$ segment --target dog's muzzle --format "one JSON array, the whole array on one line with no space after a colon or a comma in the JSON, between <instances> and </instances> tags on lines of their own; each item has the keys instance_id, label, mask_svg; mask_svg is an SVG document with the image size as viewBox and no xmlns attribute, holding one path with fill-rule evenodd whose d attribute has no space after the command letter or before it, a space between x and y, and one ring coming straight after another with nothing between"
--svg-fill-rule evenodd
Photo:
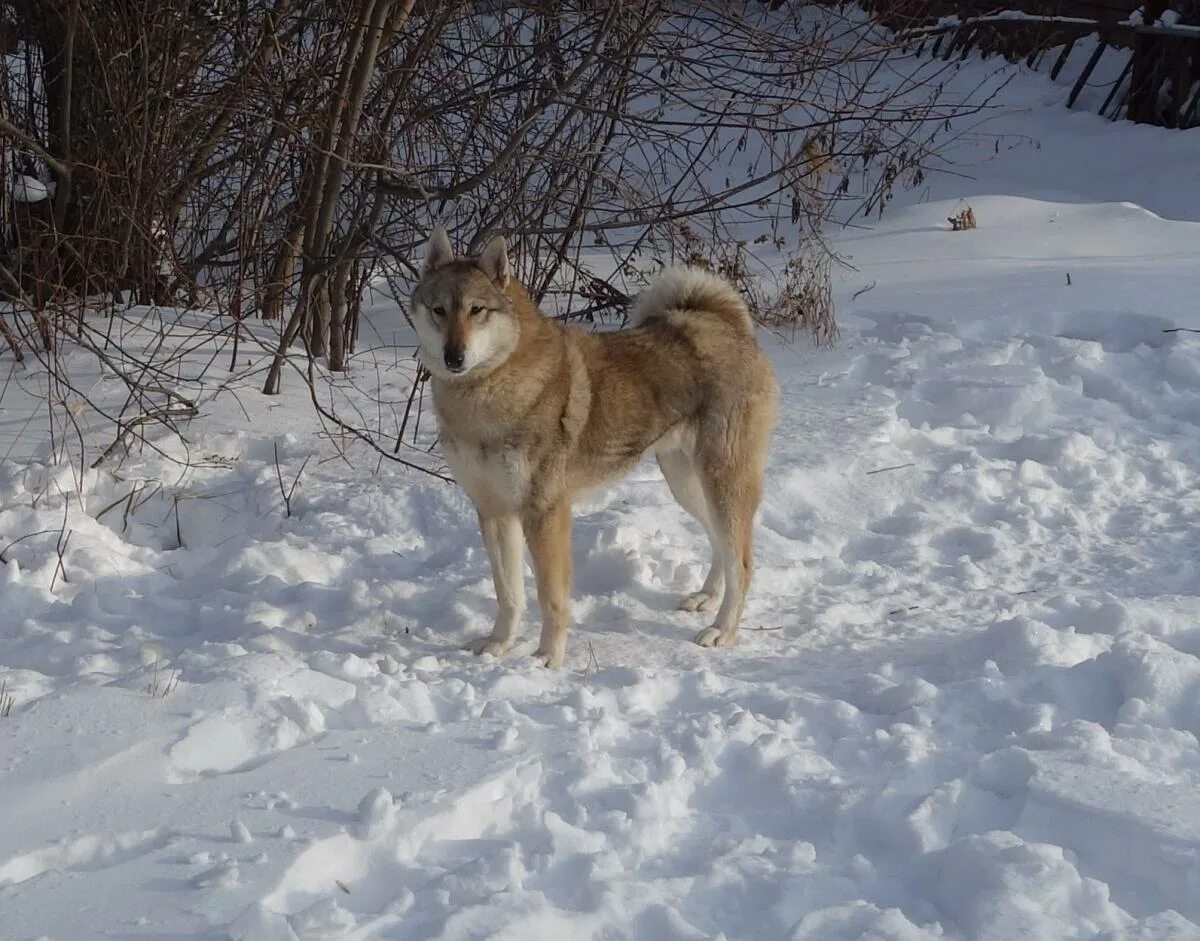
<instances>
[{"instance_id":1,"label":"dog's muzzle","mask_svg":"<svg viewBox=\"0 0 1200 941\"><path fill-rule=\"evenodd\" d=\"M459 349L448 347L444 351L444 362L447 368L454 373L462 372L465 362L465 352Z\"/></svg>"}]
</instances>

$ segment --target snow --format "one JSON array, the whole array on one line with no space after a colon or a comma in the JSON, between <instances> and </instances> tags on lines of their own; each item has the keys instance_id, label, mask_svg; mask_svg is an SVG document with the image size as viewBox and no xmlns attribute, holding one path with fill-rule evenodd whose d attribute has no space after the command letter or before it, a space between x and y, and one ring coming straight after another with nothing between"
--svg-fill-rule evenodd
<instances>
[{"instance_id":1,"label":"snow","mask_svg":"<svg viewBox=\"0 0 1200 941\"><path fill-rule=\"evenodd\" d=\"M15 202L22 203L35 203L44 200L53 195L55 185L45 183L37 178L26 174L19 174L14 177L12 185L12 197Z\"/></svg>"},{"instance_id":2,"label":"snow","mask_svg":"<svg viewBox=\"0 0 1200 941\"><path fill-rule=\"evenodd\" d=\"M841 342L829 351L763 334L781 378L783 407L757 539L758 569L738 647L714 652L689 644L700 616L673 609L705 576L705 537L674 504L651 464L577 509L575 619L563 672L533 667L534 623L509 659L474 658L457 648L490 628L495 599L469 501L450 485L377 460L319 421L294 375L277 400L256 396L258 348L236 375L199 370L208 346L172 367L203 412L178 438L87 469L111 432L81 412L92 450L68 467L51 463L40 373L15 371L0 404L0 673L16 703L0 727L0 936L7 938L401 939L1130 939L1200 938L1200 332L1199 138L1065 112L1062 87L1021 72L1005 92L1009 110L960 137L956 157L974 178L943 175L882 217L839 233ZM320 390L353 402L355 383L399 418L412 365L387 344L411 341L396 310L381 301L352 376ZM113 328L171 338L202 326L198 315L136 311ZM119 403L123 390L79 360L76 387ZM1036 139L988 162L996 131ZM965 199L980 228L948 231ZM287 514L278 479L298 482ZM415 445L405 455L439 467Z\"/></svg>"}]
</instances>

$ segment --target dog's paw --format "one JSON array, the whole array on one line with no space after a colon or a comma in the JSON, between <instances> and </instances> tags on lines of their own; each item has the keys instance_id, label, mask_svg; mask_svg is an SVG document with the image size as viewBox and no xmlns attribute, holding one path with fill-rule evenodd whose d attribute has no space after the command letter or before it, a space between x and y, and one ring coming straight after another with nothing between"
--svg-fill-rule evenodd
<instances>
[{"instance_id":1,"label":"dog's paw","mask_svg":"<svg viewBox=\"0 0 1200 941\"><path fill-rule=\"evenodd\" d=\"M719 606L722 597L703 591L697 591L682 598L677 606L679 610L690 612L700 612L714 609Z\"/></svg>"},{"instance_id":2,"label":"dog's paw","mask_svg":"<svg viewBox=\"0 0 1200 941\"><path fill-rule=\"evenodd\" d=\"M565 650L551 650L549 652L540 647L533 655L534 660L544 667L551 669L556 669L560 668L564 665L565 657Z\"/></svg>"},{"instance_id":3,"label":"dog's paw","mask_svg":"<svg viewBox=\"0 0 1200 941\"><path fill-rule=\"evenodd\" d=\"M462 648L468 650L477 655L487 654L497 658L505 655L511 647L511 640L497 639L490 636L485 636L468 642Z\"/></svg>"},{"instance_id":4,"label":"dog's paw","mask_svg":"<svg viewBox=\"0 0 1200 941\"><path fill-rule=\"evenodd\" d=\"M694 642L703 647L728 647L733 645L737 636L735 635L723 632L717 628L713 627L709 627L699 632L694 638Z\"/></svg>"}]
</instances>

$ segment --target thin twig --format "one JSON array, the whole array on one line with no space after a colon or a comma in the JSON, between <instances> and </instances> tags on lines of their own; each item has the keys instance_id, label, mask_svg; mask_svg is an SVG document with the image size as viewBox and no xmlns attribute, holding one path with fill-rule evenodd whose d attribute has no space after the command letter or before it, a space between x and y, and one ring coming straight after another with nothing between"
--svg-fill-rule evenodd
<instances>
[{"instance_id":1,"label":"thin twig","mask_svg":"<svg viewBox=\"0 0 1200 941\"><path fill-rule=\"evenodd\" d=\"M866 472L866 475L870 475L907 468L916 466L912 461L907 463L874 469Z\"/></svg>"},{"instance_id":2,"label":"thin twig","mask_svg":"<svg viewBox=\"0 0 1200 941\"><path fill-rule=\"evenodd\" d=\"M277 442L274 446L274 459L280 491L285 505L285 516L291 517L291 505L292 497L302 475L312 455L306 456L290 487L285 491L278 451Z\"/></svg>"},{"instance_id":3,"label":"thin twig","mask_svg":"<svg viewBox=\"0 0 1200 941\"><path fill-rule=\"evenodd\" d=\"M13 540L0 550L0 563L7 564L8 560L5 554L12 548L25 540L39 536L59 532L58 530L50 529L33 532L17 538Z\"/></svg>"},{"instance_id":4,"label":"thin twig","mask_svg":"<svg viewBox=\"0 0 1200 941\"><path fill-rule=\"evenodd\" d=\"M852 296L851 300L857 300L862 295L876 288L877 282L873 281L871 284L855 292Z\"/></svg>"},{"instance_id":5,"label":"thin twig","mask_svg":"<svg viewBox=\"0 0 1200 941\"><path fill-rule=\"evenodd\" d=\"M594 670L598 673L600 666L593 646L589 638L587 645L589 658L582 675L582 682L586 683Z\"/></svg>"},{"instance_id":6,"label":"thin twig","mask_svg":"<svg viewBox=\"0 0 1200 941\"><path fill-rule=\"evenodd\" d=\"M1014 592L999 592L1010 597L1020 597L1042 592L1046 589L1043 587L1023 590ZM918 605L911 605L889 610L887 616L892 616L918 610L922 610L924 606ZM971 594L984 593L982 592L992 593L997 590L988 588L970 590L966 593Z\"/></svg>"},{"instance_id":7,"label":"thin twig","mask_svg":"<svg viewBox=\"0 0 1200 941\"><path fill-rule=\"evenodd\" d=\"M97 468L131 437L137 429L143 425L158 423L168 424L177 419L187 419L196 417L199 413L197 407L193 404L169 406L135 416L131 419L118 422L118 433L115 439L91 465L93 469Z\"/></svg>"},{"instance_id":8,"label":"thin twig","mask_svg":"<svg viewBox=\"0 0 1200 941\"><path fill-rule=\"evenodd\" d=\"M61 572L63 583L69 582L65 568L64 558L73 530L67 531L66 526L69 507L69 499L64 504L64 517L63 522L56 545L57 563L50 585L50 591L53 591L58 577Z\"/></svg>"}]
</instances>

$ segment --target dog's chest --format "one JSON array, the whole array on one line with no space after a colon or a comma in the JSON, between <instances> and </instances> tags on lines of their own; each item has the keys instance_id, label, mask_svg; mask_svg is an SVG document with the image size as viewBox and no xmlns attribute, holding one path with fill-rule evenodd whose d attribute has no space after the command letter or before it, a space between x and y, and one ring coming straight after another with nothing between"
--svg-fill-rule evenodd
<instances>
[{"instance_id":1,"label":"dog's chest","mask_svg":"<svg viewBox=\"0 0 1200 941\"><path fill-rule=\"evenodd\" d=\"M443 439L443 453L455 479L471 498L481 512L490 515L506 514L518 510L525 501L529 491L530 481L530 465L527 455L520 449L500 443L482 443L449 439Z\"/></svg>"}]
</instances>

